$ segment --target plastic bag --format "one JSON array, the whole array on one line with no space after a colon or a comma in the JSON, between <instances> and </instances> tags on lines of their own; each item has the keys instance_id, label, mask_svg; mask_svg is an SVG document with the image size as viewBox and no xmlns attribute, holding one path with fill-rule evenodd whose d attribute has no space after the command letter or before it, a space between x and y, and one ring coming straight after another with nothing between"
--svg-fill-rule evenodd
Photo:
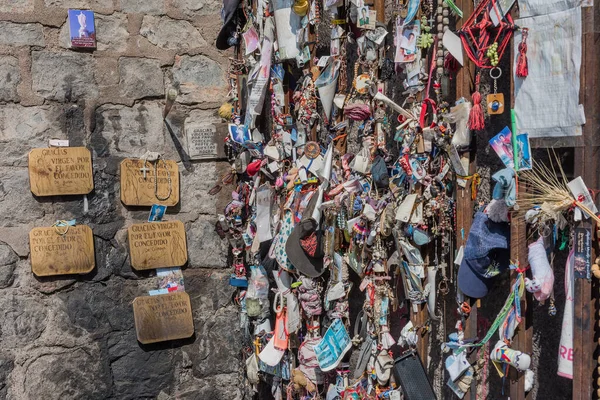
<instances>
[{"instance_id":1,"label":"plastic bag","mask_svg":"<svg viewBox=\"0 0 600 400\"><path fill-rule=\"evenodd\" d=\"M247 298L256 299L268 299L269 289L269 282L265 271L262 266L251 266L251 275L249 281L247 293Z\"/></svg>"},{"instance_id":2,"label":"plastic bag","mask_svg":"<svg viewBox=\"0 0 600 400\"><path fill-rule=\"evenodd\" d=\"M472 107L470 102L465 102L451 108L449 113L444 116L451 124L455 124L454 134L452 140L452 145L460 147L469 146L471 139L471 132L467 125L470 111Z\"/></svg>"},{"instance_id":3,"label":"plastic bag","mask_svg":"<svg viewBox=\"0 0 600 400\"><path fill-rule=\"evenodd\" d=\"M541 302L549 298L553 291L554 277L552 269L549 264L542 236L537 241L529 245L529 251L528 258L531 268L533 277L541 289L533 294L536 299Z\"/></svg>"},{"instance_id":4,"label":"plastic bag","mask_svg":"<svg viewBox=\"0 0 600 400\"><path fill-rule=\"evenodd\" d=\"M364 146L360 151L354 158L351 163L350 166L353 170L362 174L367 174L370 170L370 157L368 149Z\"/></svg>"}]
</instances>

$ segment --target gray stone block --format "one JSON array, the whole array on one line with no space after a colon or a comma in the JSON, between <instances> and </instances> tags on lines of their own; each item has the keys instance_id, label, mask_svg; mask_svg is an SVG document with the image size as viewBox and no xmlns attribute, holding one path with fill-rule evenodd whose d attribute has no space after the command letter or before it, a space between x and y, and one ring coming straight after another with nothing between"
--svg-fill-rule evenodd
<instances>
[{"instance_id":1,"label":"gray stone block","mask_svg":"<svg viewBox=\"0 0 600 400\"><path fill-rule=\"evenodd\" d=\"M18 101L19 97L17 91L17 87L20 82L21 78L18 59L11 56L0 56L0 101Z\"/></svg>"},{"instance_id":2,"label":"gray stone block","mask_svg":"<svg viewBox=\"0 0 600 400\"><path fill-rule=\"evenodd\" d=\"M0 213L0 226L4 226L8 227L31 223L38 220L44 216L46 209L50 209L52 205L41 204L36 201L30 191L28 172L27 168L14 168L0 167L0 198L2 201L2 213Z\"/></svg>"},{"instance_id":3,"label":"gray stone block","mask_svg":"<svg viewBox=\"0 0 600 400\"><path fill-rule=\"evenodd\" d=\"M165 7L164 0L121 0L121 7L123 12L130 13L148 14L157 15L161 15L165 13Z\"/></svg>"},{"instance_id":4,"label":"gray stone block","mask_svg":"<svg viewBox=\"0 0 600 400\"><path fill-rule=\"evenodd\" d=\"M47 147L49 138L66 139L61 127L60 120L62 112L61 107L55 105L26 107L16 104L6 104L0 108L0 148L0 166L26 166L28 152L32 149L38 147ZM0 71L2 71L2 64L0 60ZM0 88L0 94L4 93ZM4 74L0 73L0 77Z\"/></svg>"},{"instance_id":5,"label":"gray stone block","mask_svg":"<svg viewBox=\"0 0 600 400\"><path fill-rule=\"evenodd\" d=\"M228 242L220 238L215 231L216 217L208 219L200 217L197 221L193 222L186 226L189 258L188 260L190 268L227 268Z\"/></svg>"},{"instance_id":6,"label":"gray stone block","mask_svg":"<svg viewBox=\"0 0 600 400\"><path fill-rule=\"evenodd\" d=\"M153 44L165 49L172 50L176 50L179 52L185 52L191 49L206 46L207 42L203 38L199 31L189 22L182 20L175 20L168 17L157 17L145 15L140 31L140 34L145 37Z\"/></svg>"},{"instance_id":7,"label":"gray stone block","mask_svg":"<svg viewBox=\"0 0 600 400\"><path fill-rule=\"evenodd\" d=\"M13 13L27 13L33 11L34 5L35 0L4 0L0 2L0 12Z\"/></svg>"},{"instance_id":8,"label":"gray stone block","mask_svg":"<svg viewBox=\"0 0 600 400\"><path fill-rule=\"evenodd\" d=\"M227 90L227 83L225 79L225 72L219 63L204 55L190 56L185 55L175 62L173 69L173 79L175 84L179 86L180 95L177 100L182 103L189 104L208 102L222 102L226 100Z\"/></svg>"},{"instance_id":9,"label":"gray stone block","mask_svg":"<svg viewBox=\"0 0 600 400\"><path fill-rule=\"evenodd\" d=\"M15 46L44 46L45 43L42 26L41 24L32 24L34 23L27 24L15 23L7 21L0 21L0 44Z\"/></svg>"},{"instance_id":10,"label":"gray stone block","mask_svg":"<svg viewBox=\"0 0 600 400\"><path fill-rule=\"evenodd\" d=\"M139 99L146 97L154 97L164 95L164 83L163 74L158 60L133 57L122 57L119 61L120 85L121 95L128 98Z\"/></svg>"},{"instance_id":11,"label":"gray stone block","mask_svg":"<svg viewBox=\"0 0 600 400\"><path fill-rule=\"evenodd\" d=\"M167 157L176 155L165 151L169 146L163 127L162 116L162 109L157 102L143 102L130 107L119 105L107 105L99 107L96 111L96 127L90 144L96 155L103 157L111 156L126 157L140 157L147 151L159 151Z\"/></svg>"},{"instance_id":12,"label":"gray stone block","mask_svg":"<svg viewBox=\"0 0 600 400\"><path fill-rule=\"evenodd\" d=\"M84 98L92 98L97 97L97 91L96 82L94 77L95 59L90 55L81 53L67 52L55 52L43 50L45 51L34 51L32 54L32 89L38 95L50 100L56 100L62 102L74 102Z\"/></svg>"},{"instance_id":13,"label":"gray stone block","mask_svg":"<svg viewBox=\"0 0 600 400\"><path fill-rule=\"evenodd\" d=\"M219 14L222 6L222 1L218 0L172 0L172 7L182 12L189 17L202 16L213 15L215 16Z\"/></svg>"},{"instance_id":14,"label":"gray stone block","mask_svg":"<svg viewBox=\"0 0 600 400\"><path fill-rule=\"evenodd\" d=\"M115 14L108 15L96 14L97 49L103 51L124 52L127 48L128 31L127 30L127 15L120 13L113 13Z\"/></svg>"}]
</instances>

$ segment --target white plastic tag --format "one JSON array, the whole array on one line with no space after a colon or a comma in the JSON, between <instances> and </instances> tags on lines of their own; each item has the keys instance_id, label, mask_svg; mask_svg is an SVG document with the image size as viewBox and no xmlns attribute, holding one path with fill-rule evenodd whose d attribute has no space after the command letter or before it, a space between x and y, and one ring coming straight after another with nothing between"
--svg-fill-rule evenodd
<instances>
[{"instance_id":1,"label":"white plastic tag","mask_svg":"<svg viewBox=\"0 0 600 400\"><path fill-rule=\"evenodd\" d=\"M398 208L396 214L396 220L404 222L408 222L412 213L417 196L416 194L408 194L404 200Z\"/></svg>"}]
</instances>

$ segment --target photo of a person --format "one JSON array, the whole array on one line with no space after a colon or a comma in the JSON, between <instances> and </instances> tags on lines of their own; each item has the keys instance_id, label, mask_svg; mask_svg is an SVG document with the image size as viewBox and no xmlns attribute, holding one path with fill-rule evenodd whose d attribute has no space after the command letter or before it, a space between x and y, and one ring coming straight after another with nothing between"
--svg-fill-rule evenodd
<instances>
[{"instance_id":1,"label":"photo of a person","mask_svg":"<svg viewBox=\"0 0 600 400\"><path fill-rule=\"evenodd\" d=\"M228 126L231 139L236 143L243 144L251 139L250 134L247 127L244 125L229 124Z\"/></svg>"},{"instance_id":2,"label":"photo of a person","mask_svg":"<svg viewBox=\"0 0 600 400\"><path fill-rule=\"evenodd\" d=\"M154 204L151 209L150 216L149 214L148 222L160 222L164 216L165 212L166 212L167 206Z\"/></svg>"},{"instance_id":3,"label":"photo of a person","mask_svg":"<svg viewBox=\"0 0 600 400\"><path fill-rule=\"evenodd\" d=\"M531 158L529 138L528 133L525 133L517 135L518 157L519 170L527 170L532 169L532 162Z\"/></svg>"},{"instance_id":4,"label":"photo of a person","mask_svg":"<svg viewBox=\"0 0 600 400\"><path fill-rule=\"evenodd\" d=\"M361 10L361 12L359 22L359 27L370 24L369 23L369 11L368 7L363 7Z\"/></svg>"},{"instance_id":5,"label":"photo of a person","mask_svg":"<svg viewBox=\"0 0 600 400\"><path fill-rule=\"evenodd\" d=\"M405 50L405 54L414 54L416 51L416 39L415 35L411 30L408 35L407 37L403 35L402 40L401 47Z\"/></svg>"},{"instance_id":6,"label":"photo of a person","mask_svg":"<svg viewBox=\"0 0 600 400\"><path fill-rule=\"evenodd\" d=\"M489 142L491 146L500 158L507 168L514 168L514 160L512 144L512 133L508 127L505 127L502 131L492 138Z\"/></svg>"},{"instance_id":7,"label":"photo of a person","mask_svg":"<svg viewBox=\"0 0 600 400\"><path fill-rule=\"evenodd\" d=\"M174 268L161 268L157 269L157 289L166 289L170 292L177 291L185 291L184 280L181 269L176 267Z\"/></svg>"},{"instance_id":8,"label":"photo of a person","mask_svg":"<svg viewBox=\"0 0 600 400\"><path fill-rule=\"evenodd\" d=\"M405 20L399 17L396 21L396 26L397 32L402 32L402 35L397 35L395 41L396 49L395 62L400 63L406 63L415 61L417 54L417 39L420 34L420 21L415 21L411 24L405 25Z\"/></svg>"},{"instance_id":9,"label":"photo of a person","mask_svg":"<svg viewBox=\"0 0 600 400\"><path fill-rule=\"evenodd\" d=\"M419 161L415 158L411 158L410 162L410 166L412 171L413 177L418 181L424 178L425 176L425 172L422 166Z\"/></svg>"}]
</instances>

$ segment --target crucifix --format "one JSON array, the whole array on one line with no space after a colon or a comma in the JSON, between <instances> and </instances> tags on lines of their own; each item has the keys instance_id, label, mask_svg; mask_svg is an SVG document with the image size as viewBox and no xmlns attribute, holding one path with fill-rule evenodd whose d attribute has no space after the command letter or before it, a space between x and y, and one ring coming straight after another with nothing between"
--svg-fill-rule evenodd
<instances>
[{"instance_id":1,"label":"crucifix","mask_svg":"<svg viewBox=\"0 0 600 400\"><path fill-rule=\"evenodd\" d=\"M142 166L140 169L140 170L143 174L143 178L146 179L147 173L148 171L149 173L150 169L146 167L146 161L144 160L143 168Z\"/></svg>"}]
</instances>

